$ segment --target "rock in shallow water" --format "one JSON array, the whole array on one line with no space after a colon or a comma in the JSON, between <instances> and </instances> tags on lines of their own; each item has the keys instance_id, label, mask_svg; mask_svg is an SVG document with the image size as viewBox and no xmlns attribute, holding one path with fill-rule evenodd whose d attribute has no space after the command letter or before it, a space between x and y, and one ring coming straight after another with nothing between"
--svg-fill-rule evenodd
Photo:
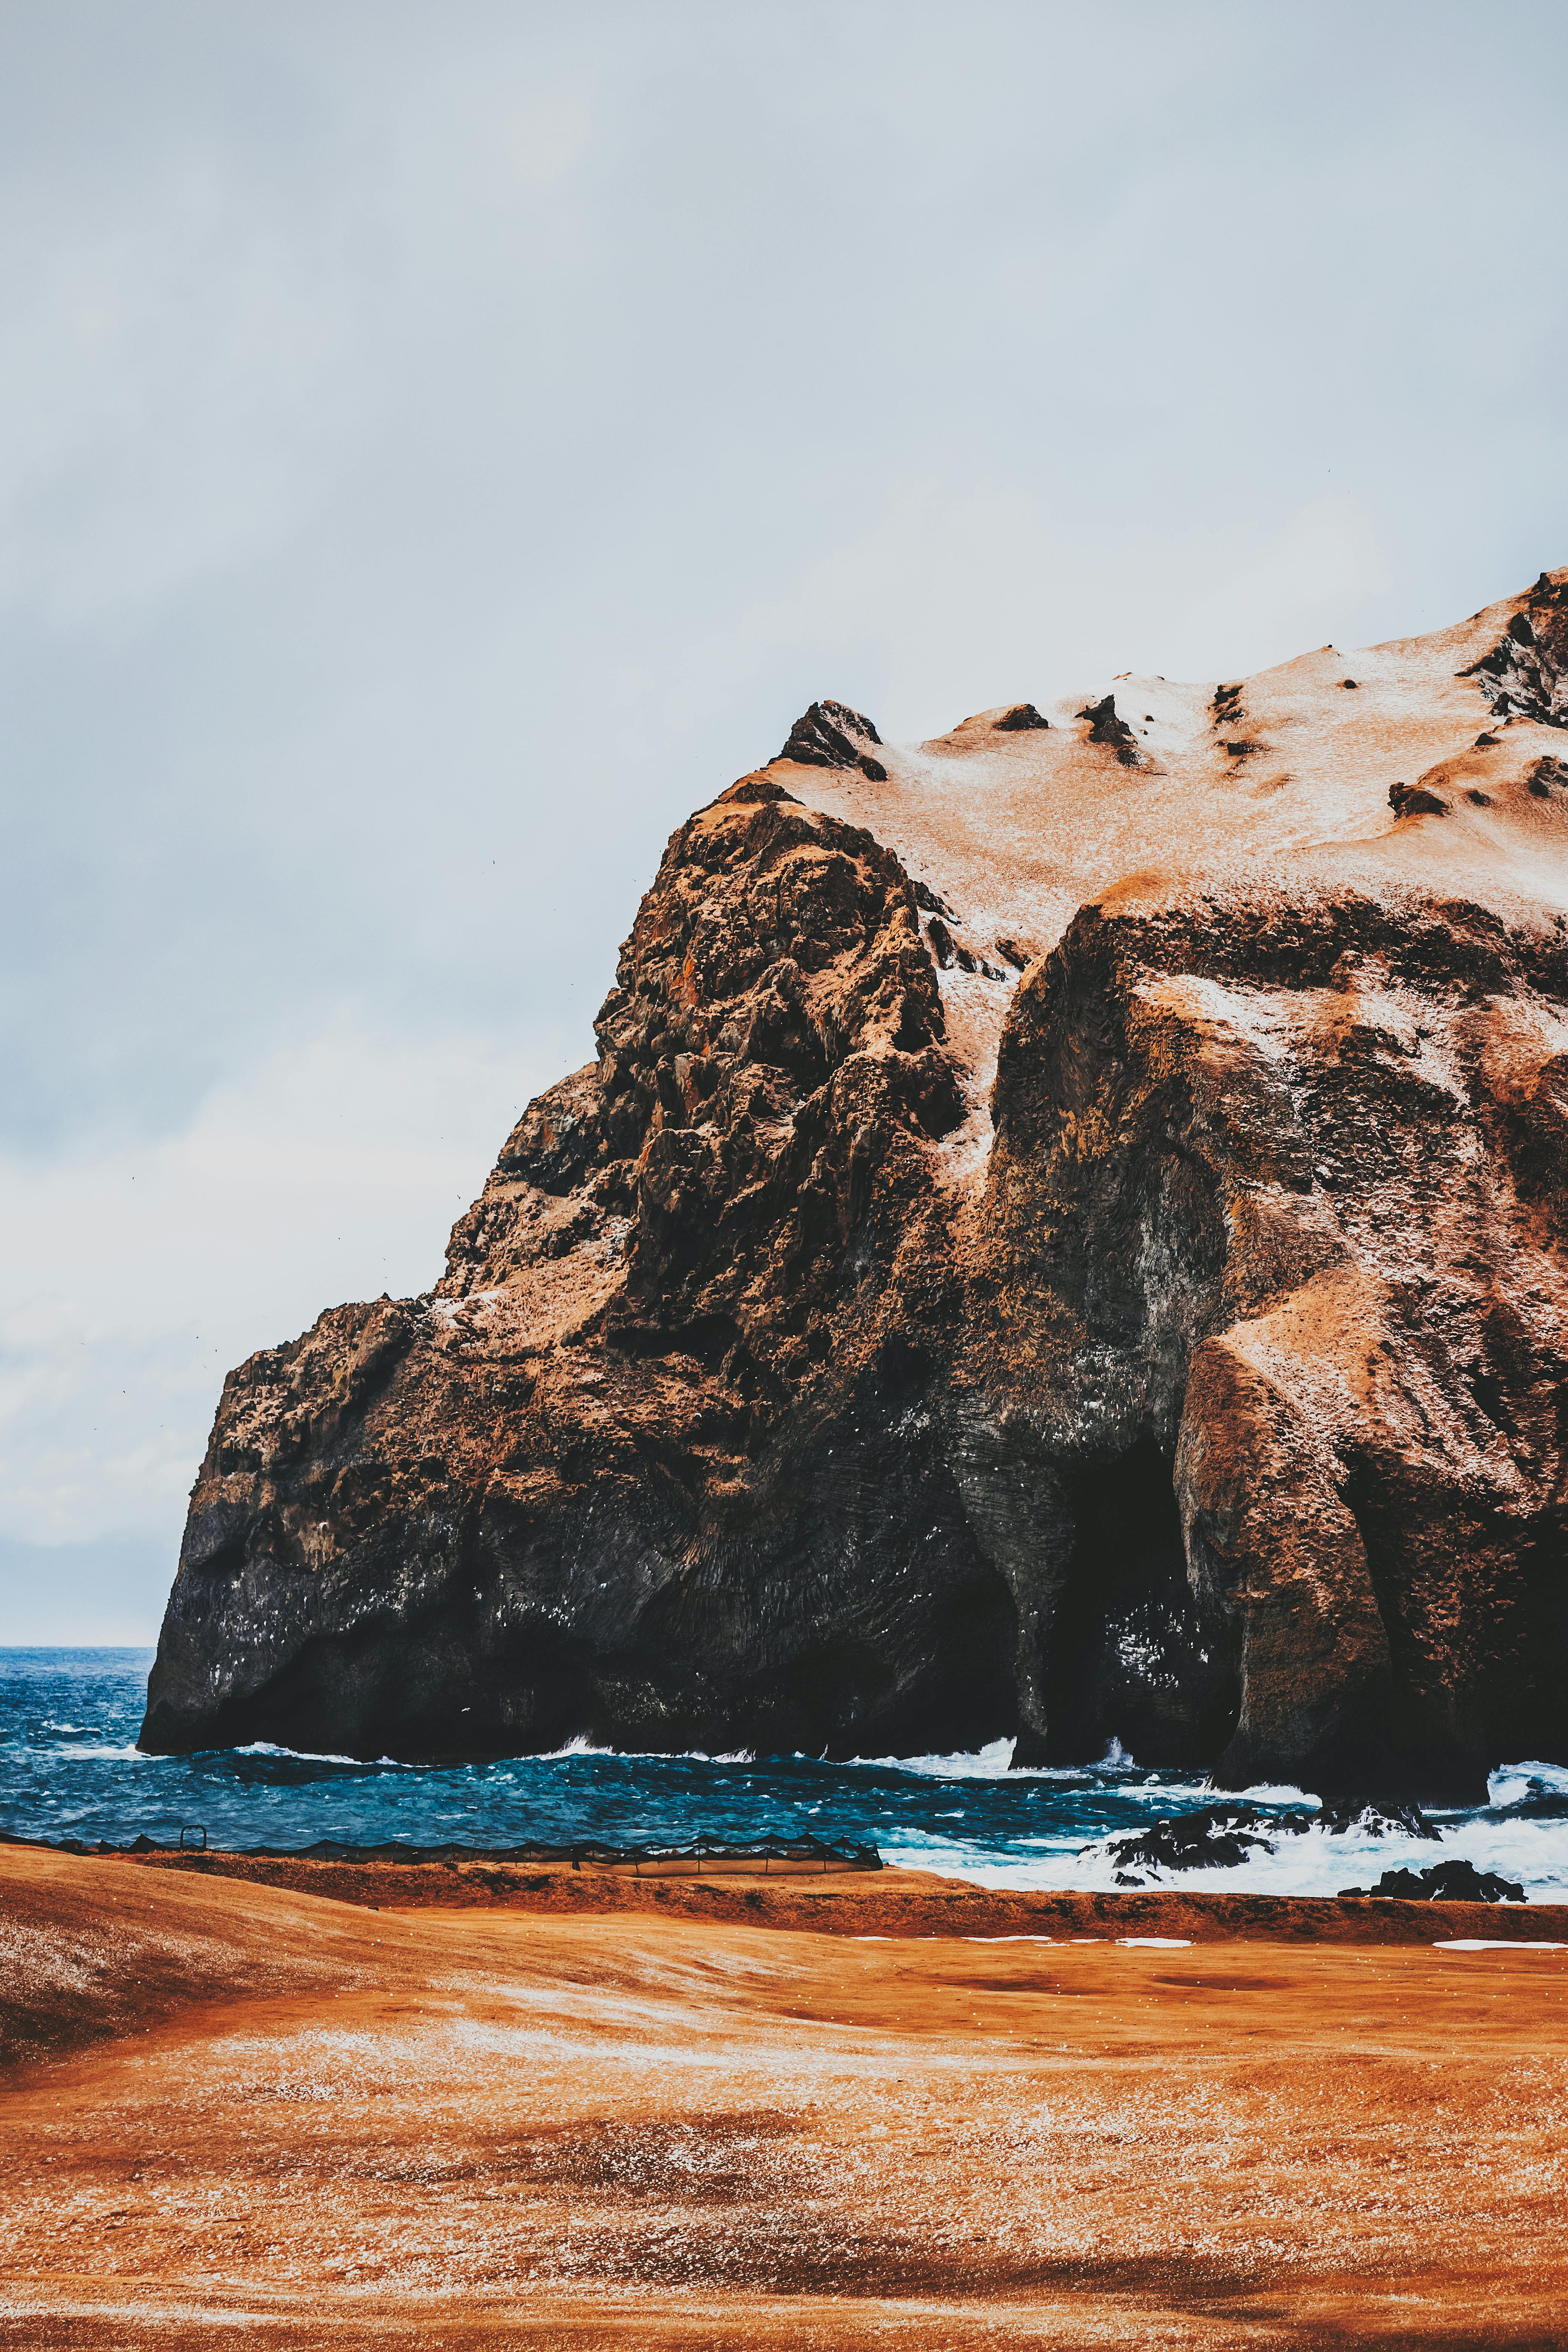
<instances>
[{"instance_id":1,"label":"rock in shallow water","mask_svg":"<svg viewBox=\"0 0 1568 2352\"><path fill-rule=\"evenodd\" d=\"M1479 687L1453 669L1505 635L1511 605L1456 634L1359 656L1354 697L1328 654L1247 685L1247 725L1296 746L1286 783L1247 784L1195 702L1189 743L1135 786L1069 730L1017 732L1001 761L990 728L921 748L921 789L857 765L876 731L841 706L813 706L783 768L744 778L674 835L598 1022L598 1058L528 1107L427 1297L342 1307L229 1376L197 1486L150 1690L144 1743L170 1750L263 1738L310 1750L427 1758L551 1748L577 1735L622 1748L920 1753L1016 1735L1019 1764L1091 1759L1114 1734L1143 1763L1214 1768L1223 1786L1283 1780L1341 1798L1475 1797L1504 1755L1568 1759L1568 1458L1561 1413L1568 1302L1568 844L1522 782L1542 742L1526 719L1476 753ZM1015 982L938 966L920 913L957 905L1042 947ZM1485 771L1497 807L1412 826L1386 808L1391 733L1435 782Z\"/></svg>"},{"instance_id":2,"label":"rock in shallow water","mask_svg":"<svg viewBox=\"0 0 1568 2352\"><path fill-rule=\"evenodd\" d=\"M1115 1880L1119 1885L1142 1886L1142 1870L1180 1870L1239 1866L1258 1853L1271 1853L1275 1849L1269 1831L1278 1832L1284 1824L1251 1805L1210 1807L1158 1821L1148 1830L1111 1838L1101 1846L1085 1846L1079 1855L1099 1854L1116 1862Z\"/></svg>"},{"instance_id":3,"label":"rock in shallow water","mask_svg":"<svg viewBox=\"0 0 1568 2352\"><path fill-rule=\"evenodd\" d=\"M1523 1886L1492 1873L1479 1871L1472 1863L1461 1858L1436 1864L1418 1873L1402 1867L1385 1870L1374 1887L1341 1889L1342 1897L1371 1895L1418 1900L1473 1901L1489 1903L1526 1901Z\"/></svg>"},{"instance_id":4,"label":"rock in shallow water","mask_svg":"<svg viewBox=\"0 0 1568 2352\"><path fill-rule=\"evenodd\" d=\"M1414 1805L1378 1806L1354 1799L1324 1805L1319 1811L1270 1813L1250 1804L1211 1806L1160 1820L1145 1831L1122 1834L1080 1849L1080 1856L1092 1854L1115 1862L1117 1885L1142 1885L1145 1880L1128 1874L1140 1870L1182 1870L1237 1866L1258 1853L1274 1853L1278 1841L1318 1829L1331 1835L1377 1837L1403 1834L1436 1841L1440 1834Z\"/></svg>"},{"instance_id":5,"label":"rock in shallow water","mask_svg":"<svg viewBox=\"0 0 1568 2352\"><path fill-rule=\"evenodd\" d=\"M1326 1803L1316 1816L1291 1816L1291 1827L1308 1828L1315 1823L1330 1834L1358 1834L1368 1839L1406 1835L1436 1843L1442 1834L1414 1804L1379 1804L1352 1799Z\"/></svg>"}]
</instances>

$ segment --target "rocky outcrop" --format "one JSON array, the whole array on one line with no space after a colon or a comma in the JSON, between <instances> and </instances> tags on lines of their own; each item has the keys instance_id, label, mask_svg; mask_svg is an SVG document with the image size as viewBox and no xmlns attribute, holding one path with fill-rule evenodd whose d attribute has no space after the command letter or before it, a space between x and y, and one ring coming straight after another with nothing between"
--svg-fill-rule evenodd
<instances>
[{"instance_id":1,"label":"rocky outcrop","mask_svg":"<svg viewBox=\"0 0 1568 2352\"><path fill-rule=\"evenodd\" d=\"M1319 1831L1331 1836L1356 1834L1366 1840L1401 1836L1438 1843L1442 1835L1412 1803L1391 1808L1342 1801L1315 1810L1266 1811L1253 1803L1214 1805L1160 1819L1141 1832L1123 1832L1079 1849L1079 1857L1110 1862L1118 1886L1143 1886L1149 1882L1143 1873L1236 1867L1260 1854L1274 1854L1280 1840ZM1417 1896L1438 1890L1413 1885ZM1380 1886L1375 1892L1404 1891Z\"/></svg>"},{"instance_id":2,"label":"rocky outcrop","mask_svg":"<svg viewBox=\"0 0 1568 2352\"><path fill-rule=\"evenodd\" d=\"M195 1498L150 1696L145 1741L160 1748L258 1737L375 1753L477 1753L552 1745L579 1731L630 1746L733 1745L740 1736L787 1747L984 1737L1007 1710L1007 1594L969 1536L918 1403L926 1360L886 1296L890 1267L932 1192L928 1148L963 1116L935 973L902 867L868 835L811 812L767 777L744 780L674 836L599 1021L600 1059L529 1107L478 1203L453 1232L447 1276L432 1298L336 1310L295 1346L263 1353L229 1378Z\"/></svg>"},{"instance_id":3,"label":"rocky outcrop","mask_svg":"<svg viewBox=\"0 0 1568 2352\"><path fill-rule=\"evenodd\" d=\"M887 769L865 751L864 745L882 742L873 722L838 701L827 700L813 704L795 724L779 758L803 765L841 769L858 769L873 782L886 782Z\"/></svg>"},{"instance_id":4,"label":"rocky outcrop","mask_svg":"<svg viewBox=\"0 0 1568 2352\"><path fill-rule=\"evenodd\" d=\"M1517 715L1556 727L1568 727L1568 583L1557 583L1543 572L1523 607L1510 616L1505 635L1494 647L1460 675L1476 678L1492 710L1499 716Z\"/></svg>"},{"instance_id":5,"label":"rocky outcrop","mask_svg":"<svg viewBox=\"0 0 1568 2352\"><path fill-rule=\"evenodd\" d=\"M1389 786L1388 802L1395 815L1401 817L1432 814L1440 816L1448 814L1448 803L1436 793L1426 788L1410 786L1401 780Z\"/></svg>"},{"instance_id":6,"label":"rocky outcrop","mask_svg":"<svg viewBox=\"0 0 1568 2352\"><path fill-rule=\"evenodd\" d=\"M1120 762L1131 767L1142 763L1132 728L1118 715L1114 696L1107 695L1099 703L1087 706L1078 713L1079 719L1089 721L1087 741L1114 747Z\"/></svg>"},{"instance_id":7,"label":"rocky outcrop","mask_svg":"<svg viewBox=\"0 0 1568 2352\"><path fill-rule=\"evenodd\" d=\"M910 756L885 745L882 784L831 751L879 739L840 705L813 706L777 762L735 785L673 835L599 1020L597 1060L529 1106L426 1297L344 1307L229 1376L197 1486L150 1691L144 1744L175 1749L256 1738L366 1755L474 1756L555 1747L576 1734L618 1747L919 1752L1014 1735L1020 1763L1083 1760L1116 1738L1142 1761L1212 1768L1222 1785L1287 1780L1342 1800L1474 1796L1504 1757L1568 1758L1568 794L1533 793L1542 723L1510 711L1487 748L1476 663L1538 593L1436 639L1357 654L1355 695L1330 654L1246 683L1247 720L1305 772L1253 784L1222 741L1240 702L1140 680L1137 709L1161 712L1162 766L1128 780L1102 755L1115 705L1068 700L1093 726L964 730ZM1389 745L1446 812L1389 806Z\"/></svg>"},{"instance_id":8,"label":"rocky outcrop","mask_svg":"<svg viewBox=\"0 0 1568 2352\"><path fill-rule=\"evenodd\" d=\"M1416 1900L1521 1904L1527 1900L1522 1885L1492 1873L1479 1871L1471 1862L1461 1858L1436 1864L1418 1873L1404 1868L1385 1869L1373 1889L1342 1889L1342 1897L1371 1895L1384 1898Z\"/></svg>"}]
</instances>

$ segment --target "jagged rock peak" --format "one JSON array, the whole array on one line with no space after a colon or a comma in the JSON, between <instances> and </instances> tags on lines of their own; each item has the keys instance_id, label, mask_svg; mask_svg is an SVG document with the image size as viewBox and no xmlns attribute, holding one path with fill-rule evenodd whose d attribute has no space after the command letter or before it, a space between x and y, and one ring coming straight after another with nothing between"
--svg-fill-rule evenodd
<instances>
[{"instance_id":1,"label":"jagged rock peak","mask_svg":"<svg viewBox=\"0 0 1568 2352\"><path fill-rule=\"evenodd\" d=\"M1529 594L1527 608L1515 612L1497 646L1458 675L1476 677L1493 712L1499 717L1518 716L1546 725L1568 728L1568 581L1557 583L1543 571Z\"/></svg>"},{"instance_id":2,"label":"jagged rock peak","mask_svg":"<svg viewBox=\"0 0 1568 2352\"><path fill-rule=\"evenodd\" d=\"M1047 730L1050 723L1030 701L1013 707L994 723L994 731L1012 731Z\"/></svg>"},{"instance_id":3,"label":"jagged rock peak","mask_svg":"<svg viewBox=\"0 0 1568 2352\"><path fill-rule=\"evenodd\" d=\"M1142 763L1131 727L1118 715L1113 696L1108 694L1100 703L1086 706L1077 716L1090 722L1088 741L1114 747L1119 760L1125 765L1135 766Z\"/></svg>"},{"instance_id":4,"label":"jagged rock peak","mask_svg":"<svg viewBox=\"0 0 1568 2352\"><path fill-rule=\"evenodd\" d=\"M861 747L866 744L880 745L882 740L872 721L841 702L829 699L813 703L794 725L778 758L805 765L838 769L860 769L874 781L886 781L886 771L880 762L869 758Z\"/></svg>"}]
</instances>

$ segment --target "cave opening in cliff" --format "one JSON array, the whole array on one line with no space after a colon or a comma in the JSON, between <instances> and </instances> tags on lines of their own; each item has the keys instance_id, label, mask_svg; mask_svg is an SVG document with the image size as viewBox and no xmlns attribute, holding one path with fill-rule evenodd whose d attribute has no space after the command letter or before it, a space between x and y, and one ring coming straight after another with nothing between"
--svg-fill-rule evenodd
<instances>
[{"instance_id":1,"label":"cave opening in cliff","mask_svg":"<svg viewBox=\"0 0 1568 2352\"><path fill-rule=\"evenodd\" d=\"M1170 1459L1145 1437L1119 1457L1081 1468L1072 1485L1073 1542L1052 1623L1045 1680L1047 1723L1044 1760L1061 1765L1101 1759L1113 1739L1140 1764L1206 1768L1224 1749L1236 1727L1240 1704L1239 1673L1232 1644L1221 1624L1205 1619L1191 1591Z\"/></svg>"}]
</instances>

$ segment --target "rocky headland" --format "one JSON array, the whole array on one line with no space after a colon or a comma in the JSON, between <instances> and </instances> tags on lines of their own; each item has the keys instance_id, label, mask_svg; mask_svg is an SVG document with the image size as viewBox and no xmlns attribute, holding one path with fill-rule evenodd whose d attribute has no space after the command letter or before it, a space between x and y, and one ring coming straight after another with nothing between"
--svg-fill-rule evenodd
<instances>
[{"instance_id":1,"label":"rocky headland","mask_svg":"<svg viewBox=\"0 0 1568 2352\"><path fill-rule=\"evenodd\" d=\"M1445 632L1344 655L1331 647L1218 687L1123 677L1052 705L1000 707L921 745L892 745L841 704L813 705L774 761L722 792L672 836L597 1024L598 1058L528 1107L426 1297L342 1307L228 1376L197 1486L149 1693L143 1745L164 1752L255 1740L367 1756L478 1757L589 1740L622 1748L918 1753L1016 1736L1019 1763L1090 1759L1115 1736L1142 1762L1210 1767L1221 1786L1281 1780L1334 1795L1473 1801L1504 1756L1568 1760L1568 571Z\"/></svg>"}]
</instances>

